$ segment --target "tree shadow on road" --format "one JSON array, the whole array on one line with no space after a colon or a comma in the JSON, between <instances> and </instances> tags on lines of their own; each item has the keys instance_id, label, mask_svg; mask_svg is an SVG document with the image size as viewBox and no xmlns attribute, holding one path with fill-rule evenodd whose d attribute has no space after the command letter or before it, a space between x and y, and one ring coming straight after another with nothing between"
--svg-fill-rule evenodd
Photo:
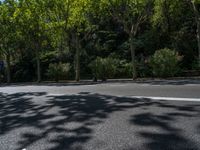
<instances>
[{"instance_id":1,"label":"tree shadow on road","mask_svg":"<svg viewBox=\"0 0 200 150\"><path fill-rule=\"evenodd\" d=\"M4 134L9 131L13 129L17 128L23 125L25 126L30 124L30 122L39 128L40 123L38 121L42 119L44 119L41 111L43 110L42 106L37 105L32 101L30 100L32 99L31 96L41 96L47 94L43 92L38 92L36 93L27 93L7 94L0 93L0 134ZM34 122L31 121L35 120L34 121ZM47 117L49 116L44 116Z\"/></svg>"},{"instance_id":2,"label":"tree shadow on road","mask_svg":"<svg viewBox=\"0 0 200 150\"><path fill-rule=\"evenodd\" d=\"M29 128L20 133L20 138L18 138L15 149L21 149L30 147L39 142L45 142L44 149L55 150L72 150L76 149L80 150L84 149L84 144L93 138L96 126L100 125L114 113L116 112L130 110L137 110L130 120L130 124L137 128L138 127L144 127L159 128L161 132L146 131L142 130L138 133L142 139L146 141L144 146L148 149L165 149L166 145L173 144L176 150L184 148L181 144L195 148L197 147L192 140L188 140L185 136L181 134L182 131L172 125L180 118L191 118L196 119L200 117L200 105L191 103L187 103L160 101L153 101L149 99L138 99L97 94L87 93L80 93L77 95L49 96L42 92L40 93L26 93L10 94L0 93L0 137L6 135L10 132L16 130L23 130L23 128ZM152 114L152 109L159 114ZM171 140L165 140L171 138Z\"/></svg>"},{"instance_id":3,"label":"tree shadow on road","mask_svg":"<svg viewBox=\"0 0 200 150\"><path fill-rule=\"evenodd\" d=\"M161 102L155 107L164 108L162 109L170 108L168 111L164 110L156 112L151 111L147 113L143 112L139 114L133 115L131 121L130 119L130 123L135 125L135 126L140 128L141 127L146 129L142 130L138 130L137 134L144 139L145 139L145 145L147 149L154 150L186 150L190 149L192 150L196 150L200 149L199 144L199 142L197 147L196 143L198 140L199 135L198 135L195 140L195 135L197 130L195 127L199 122L198 120L200 116L199 104L194 104L188 105L183 103L183 104L176 105L178 104L168 104ZM191 130L191 128L193 132L189 131L189 135L187 131L187 130ZM195 142L191 140L194 140L194 138Z\"/></svg>"}]
</instances>

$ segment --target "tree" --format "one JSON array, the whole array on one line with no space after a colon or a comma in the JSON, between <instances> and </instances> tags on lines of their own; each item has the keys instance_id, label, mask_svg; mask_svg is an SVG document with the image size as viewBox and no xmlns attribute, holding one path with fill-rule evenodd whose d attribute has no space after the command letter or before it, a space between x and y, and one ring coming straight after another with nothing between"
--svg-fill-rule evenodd
<instances>
[{"instance_id":1,"label":"tree","mask_svg":"<svg viewBox=\"0 0 200 150\"><path fill-rule=\"evenodd\" d=\"M179 18L181 18L181 14L183 11L182 12L183 6L183 2L180 0L155 0L154 3L154 12L152 16L152 20L153 27L156 27L162 29L159 31L165 34L165 45L167 45L170 41L169 41L171 37L171 32L179 30L174 28L179 25ZM167 42L168 40L169 42Z\"/></svg>"},{"instance_id":2,"label":"tree","mask_svg":"<svg viewBox=\"0 0 200 150\"><path fill-rule=\"evenodd\" d=\"M14 52L17 48L17 45L19 34L18 30L16 26L15 12L17 7L17 5L14 0L12 0L8 1L2 2L4 3L0 5L0 27L1 25L0 32L0 41L1 41L0 46L0 50L1 56L2 54L5 59L6 65L6 73L7 83L10 83L11 81L11 57Z\"/></svg>"},{"instance_id":3,"label":"tree","mask_svg":"<svg viewBox=\"0 0 200 150\"><path fill-rule=\"evenodd\" d=\"M197 36L198 50L198 63L200 68L200 0L189 0L192 6L194 12L196 24L197 26L197 32L196 30Z\"/></svg>"},{"instance_id":4,"label":"tree","mask_svg":"<svg viewBox=\"0 0 200 150\"><path fill-rule=\"evenodd\" d=\"M56 42L55 46L56 45L60 51L61 52L68 47L69 47L69 31L70 23L69 25L70 17L70 16L72 5L74 1L75 0L61 0L59 1L55 0L51 0L51 1L47 3L47 5L49 8L48 15L51 23L50 24L51 31L53 32L52 36L54 41L52 42ZM56 39L58 40L55 40Z\"/></svg>"},{"instance_id":5,"label":"tree","mask_svg":"<svg viewBox=\"0 0 200 150\"><path fill-rule=\"evenodd\" d=\"M16 14L16 18L19 20L23 34L26 38L28 43L29 48L34 51L36 61L37 71L37 82L40 82L41 80L41 70L40 53L42 50L43 42L46 38L46 35L45 35L48 31L48 24L49 22L46 9L46 1L40 0L21 0L19 4L21 6L18 10Z\"/></svg>"},{"instance_id":6,"label":"tree","mask_svg":"<svg viewBox=\"0 0 200 150\"><path fill-rule=\"evenodd\" d=\"M71 29L72 37L72 43L74 47L76 52L75 53L75 80L78 81L80 80L80 59L81 49L83 49L82 45L81 44L90 34L91 33L90 26L87 16L87 13L91 5L90 4L91 1L89 0L78 0L74 1L71 7L69 19L69 28Z\"/></svg>"},{"instance_id":7,"label":"tree","mask_svg":"<svg viewBox=\"0 0 200 150\"><path fill-rule=\"evenodd\" d=\"M75 80L78 81L80 80L80 55L82 47L82 42L87 38L89 34L88 35L87 27L89 26L89 22L87 19L87 13L91 5L90 4L90 0L63 0L59 1L53 1L53 7L51 7L51 12L52 12L50 17L53 22L53 29L56 30L60 31L60 35L58 35L60 40L60 50L63 51L66 47L70 47L70 46L75 49L75 76Z\"/></svg>"},{"instance_id":8,"label":"tree","mask_svg":"<svg viewBox=\"0 0 200 150\"><path fill-rule=\"evenodd\" d=\"M88 78L92 72L88 65L99 56L106 59L108 57L119 59L127 63L129 70L132 70L132 78L134 79L144 74L149 75L148 59L157 49L161 49L166 47L177 51L184 56L181 66L184 69L198 68L196 64L194 68L193 62L198 50L198 56L200 61L200 11L199 0L101 0L99 1L89 0L5 0L0 5L0 52L6 62L7 81L10 82L12 75L12 81L19 81L20 77L22 81L35 79L35 73L37 76L37 81L40 82L42 77L46 77L46 72L48 68L49 64L66 63L74 64L70 70L69 75L70 78L75 77L76 82L80 80L80 73L82 78ZM129 63L130 59L133 62ZM197 40L198 44L195 44ZM74 72L71 71L74 68ZM120 74L118 77L122 77Z\"/></svg>"},{"instance_id":9,"label":"tree","mask_svg":"<svg viewBox=\"0 0 200 150\"><path fill-rule=\"evenodd\" d=\"M169 48L173 49L178 52L182 55L184 55L184 59L181 61L182 67L189 69L193 68L193 64L195 63L196 65L196 58L194 63L194 58L196 57L197 52L192 50L192 49L196 49L196 44L195 46L196 39L194 38L195 32L195 23L193 15L193 11L190 6L192 6L191 4L191 0L155 0L154 3L154 12L151 18L152 29L157 32L158 42L155 44L159 44L158 45L157 49Z\"/></svg>"},{"instance_id":10,"label":"tree","mask_svg":"<svg viewBox=\"0 0 200 150\"><path fill-rule=\"evenodd\" d=\"M124 31L128 34L129 38L130 48L131 54L133 75L133 79L135 79L137 78L136 59L136 51L135 53L136 48L134 45L134 41L137 35L141 24L145 22L148 18L149 14L150 16L151 1L147 0L136 0L132 1L128 0L104 0L102 6L108 8L104 8L107 9L109 11L114 20L115 20L123 26Z\"/></svg>"}]
</instances>

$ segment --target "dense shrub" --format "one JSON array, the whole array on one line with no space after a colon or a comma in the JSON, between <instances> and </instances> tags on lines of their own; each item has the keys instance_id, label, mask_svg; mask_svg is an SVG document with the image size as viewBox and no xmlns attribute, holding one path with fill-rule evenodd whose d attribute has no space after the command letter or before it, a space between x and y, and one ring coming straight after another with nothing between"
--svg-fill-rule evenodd
<instances>
[{"instance_id":1,"label":"dense shrub","mask_svg":"<svg viewBox=\"0 0 200 150\"><path fill-rule=\"evenodd\" d=\"M49 64L48 70L47 72L47 76L51 79L55 80L57 82L62 79L66 79L69 71L70 69L70 64L68 63L63 64L65 63L55 63L53 64Z\"/></svg>"},{"instance_id":2,"label":"dense shrub","mask_svg":"<svg viewBox=\"0 0 200 150\"><path fill-rule=\"evenodd\" d=\"M194 59L191 66L192 66L192 70L200 70L199 61L198 59Z\"/></svg>"},{"instance_id":3,"label":"dense shrub","mask_svg":"<svg viewBox=\"0 0 200 150\"><path fill-rule=\"evenodd\" d=\"M117 64L116 66L117 62L116 59L110 58L111 57L106 58L102 58L98 57L97 59L92 62L91 61L90 68L91 68L94 75L96 77L104 81L108 78L113 78L115 74L117 69Z\"/></svg>"},{"instance_id":4,"label":"dense shrub","mask_svg":"<svg viewBox=\"0 0 200 150\"><path fill-rule=\"evenodd\" d=\"M171 50L166 48L164 49L163 49L156 51L154 55L151 57L150 61L150 65L152 68L152 72L154 76L159 77L171 77L175 76L175 75L179 70L178 64L181 58L178 54L178 53L173 50Z\"/></svg>"},{"instance_id":5,"label":"dense shrub","mask_svg":"<svg viewBox=\"0 0 200 150\"><path fill-rule=\"evenodd\" d=\"M4 82L5 75L4 71L5 72L4 70L0 70L0 83L3 82Z\"/></svg>"},{"instance_id":6,"label":"dense shrub","mask_svg":"<svg viewBox=\"0 0 200 150\"><path fill-rule=\"evenodd\" d=\"M119 61L121 62L117 64L119 64L117 70L117 78L122 78L120 77L127 78L132 78L133 74L133 67L131 62L128 62L124 60L123 61ZM137 76L140 77L147 77L151 76L151 71L148 63L142 62L140 62L136 61L137 72Z\"/></svg>"},{"instance_id":7,"label":"dense shrub","mask_svg":"<svg viewBox=\"0 0 200 150\"><path fill-rule=\"evenodd\" d=\"M149 63L145 62L140 63L142 62L138 63L137 68L137 73L138 77L145 78L143 77L148 77L152 76L152 71L150 65L149 67Z\"/></svg>"},{"instance_id":8,"label":"dense shrub","mask_svg":"<svg viewBox=\"0 0 200 150\"><path fill-rule=\"evenodd\" d=\"M127 62L126 60L118 60L118 58L116 62L117 68L115 76L117 78L131 78L132 76L132 64Z\"/></svg>"}]
</instances>

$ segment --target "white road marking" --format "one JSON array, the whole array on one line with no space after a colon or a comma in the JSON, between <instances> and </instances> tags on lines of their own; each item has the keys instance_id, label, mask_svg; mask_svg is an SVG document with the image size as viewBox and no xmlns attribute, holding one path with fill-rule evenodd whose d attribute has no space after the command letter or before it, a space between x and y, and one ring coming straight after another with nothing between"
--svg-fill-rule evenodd
<instances>
[{"instance_id":1,"label":"white road marking","mask_svg":"<svg viewBox=\"0 0 200 150\"><path fill-rule=\"evenodd\" d=\"M107 85L105 86L114 87L124 87L128 85L124 84L102 84L103 86Z\"/></svg>"},{"instance_id":2,"label":"white road marking","mask_svg":"<svg viewBox=\"0 0 200 150\"><path fill-rule=\"evenodd\" d=\"M65 96L67 94L58 94L54 93L56 94L50 93L46 95L51 96Z\"/></svg>"},{"instance_id":3,"label":"white road marking","mask_svg":"<svg viewBox=\"0 0 200 150\"><path fill-rule=\"evenodd\" d=\"M88 87L94 87L98 85L96 85L82 85Z\"/></svg>"},{"instance_id":4,"label":"white road marking","mask_svg":"<svg viewBox=\"0 0 200 150\"><path fill-rule=\"evenodd\" d=\"M193 101L200 102L200 98L182 98L178 97L180 98L176 97L158 97L144 96L129 96L115 95L118 97L122 98L124 97L129 98L144 99L159 100L174 101ZM57 94L49 93L48 96L64 96L68 94ZM75 93L72 95L77 95L77 96L81 94L75 94Z\"/></svg>"},{"instance_id":5,"label":"white road marking","mask_svg":"<svg viewBox=\"0 0 200 150\"><path fill-rule=\"evenodd\" d=\"M200 102L200 98L184 98L170 97L155 97L141 96L130 96L131 98L144 99L158 100L162 100L177 101L195 101Z\"/></svg>"}]
</instances>

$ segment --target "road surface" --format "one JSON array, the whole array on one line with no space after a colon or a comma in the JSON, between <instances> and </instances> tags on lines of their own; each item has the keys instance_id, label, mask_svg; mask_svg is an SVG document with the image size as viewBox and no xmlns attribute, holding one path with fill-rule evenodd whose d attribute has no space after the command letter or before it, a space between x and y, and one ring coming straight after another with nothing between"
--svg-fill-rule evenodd
<instances>
[{"instance_id":1,"label":"road surface","mask_svg":"<svg viewBox=\"0 0 200 150\"><path fill-rule=\"evenodd\" d=\"M143 83L116 82L96 84L51 84L29 85L22 85L0 86L0 150L189 150L200 150L200 81L168 81L151 81Z\"/></svg>"}]
</instances>

